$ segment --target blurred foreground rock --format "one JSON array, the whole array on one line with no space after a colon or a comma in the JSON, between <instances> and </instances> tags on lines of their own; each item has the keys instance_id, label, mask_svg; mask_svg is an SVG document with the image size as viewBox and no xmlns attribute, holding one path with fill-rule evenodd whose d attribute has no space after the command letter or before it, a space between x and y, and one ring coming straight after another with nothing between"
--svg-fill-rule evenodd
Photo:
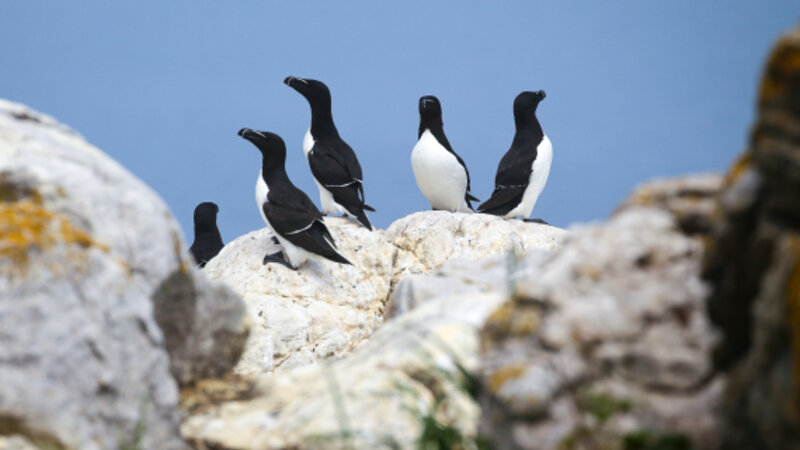
<instances>
[{"instance_id":1,"label":"blurred foreground rock","mask_svg":"<svg viewBox=\"0 0 800 450\"><path fill-rule=\"evenodd\" d=\"M709 304L711 319L725 332L722 344L716 349L714 361L718 368L730 371L730 380L722 410L726 421L724 449L779 449L800 448L800 306L800 27L781 38L769 57L759 91L758 116L750 140L749 150L733 165L728 173L704 268L705 277L714 285Z\"/></svg>"},{"instance_id":2,"label":"blurred foreground rock","mask_svg":"<svg viewBox=\"0 0 800 450\"><path fill-rule=\"evenodd\" d=\"M182 430L187 440L199 448L264 449L415 448L421 436L453 431L462 440L475 439L480 411L473 398L473 384L467 372L477 370L477 329L490 311L503 300L497 293L466 296L443 296L426 303L413 311L385 324L354 352L332 363L310 366L287 372L247 379L233 393L229 383L209 382L183 392L183 404L191 416L183 423ZM220 403L219 398L234 400Z\"/></svg>"},{"instance_id":3,"label":"blurred foreground rock","mask_svg":"<svg viewBox=\"0 0 800 450\"><path fill-rule=\"evenodd\" d=\"M295 272L277 264L261 265L264 254L279 250L267 228L252 232L231 242L203 269L211 279L225 282L244 298L250 309L254 326L245 353L236 369L239 374L258 374L273 371L284 371L337 358L353 350L383 323L387 308L409 308L409 304L391 301L396 284L403 278L427 273L440 267L450 258L478 258L507 252L511 249L549 251L557 248L565 230L554 227L478 214L456 214L439 211L425 211L398 220L385 231L369 231L347 219L331 217L325 219L343 255L354 264L349 266L328 262L309 261Z\"/></svg>"},{"instance_id":4,"label":"blurred foreground rock","mask_svg":"<svg viewBox=\"0 0 800 450\"><path fill-rule=\"evenodd\" d=\"M163 202L150 189L77 134L50 118L23 106L0 99L0 432L6 444L26 441L42 448L102 449L129 446L140 448L178 449L186 447L178 435L178 390L174 376L182 382L223 374L237 359L247 332L242 301L228 288L213 286L192 268L178 226Z\"/></svg>"},{"instance_id":5,"label":"blurred foreground rock","mask_svg":"<svg viewBox=\"0 0 800 450\"><path fill-rule=\"evenodd\" d=\"M717 210L717 196L723 185L723 177L718 174L694 174L668 178L655 179L638 185L616 210L615 215L630 208L643 207L658 208L670 213L675 219L681 231L690 236L705 236L711 231L714 220L714 215Z\"/></svg>"},{"instance_id":6,"label":"blurred foreground rock","mask_svg":"<svg viewBox=\"0 0 800 450\"><path fill-rule=\"evenodd\" d=\"M603 448L624 449L635 439L681 439L697 448L713 448L718 433L715 414L722 383L715 379L709 358L715 335L705 316L704 298L706 292L698 276L702 248L699 243L682 235L670 215L657 209L629 208L605 223L572 228L561 250L549 255L534 255L521 259L514 277L513 296L484 323L481 342L481 369L483 418L480 430L497 449Z\"/></svg>"}]
</instances>

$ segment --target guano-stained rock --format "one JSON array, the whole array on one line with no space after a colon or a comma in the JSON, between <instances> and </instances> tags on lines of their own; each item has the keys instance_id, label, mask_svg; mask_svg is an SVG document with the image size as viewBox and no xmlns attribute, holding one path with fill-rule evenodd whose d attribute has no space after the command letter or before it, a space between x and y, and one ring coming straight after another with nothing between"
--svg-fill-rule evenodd
<instances>
[{"instance_id":1,"label":"guano-stained rock","mask_svg":"<svg viewBox=\"0 0 800 450\"><path fill-rule=\"evenodd\" d=\"M530 250L556 250L565 231L548 225L505 219L493 215L481 214L452 213L444 211L426 211L412 214L396 221L389 226L385 232L386 238L399 248L414 255L423 267L423 274L437 269L450 259L465 259L472 260L513 251L520 253Z\"/></svg>"},{"instance_id":2,"label":"guano-stained rock","mask_svg":"<svg viewBox=\"0 0 800 450\"><path fill-rule=\"evenodd\" d=\"M438 211L430 211L413 214L396 222L385 231L369 231L344 218L326 217L325 221L343 255L354 264L348 266L326 261L309 261L294 271L274 263L262 265L264 255L279 250L267 228L252 232L231 242L203 269L211 279L226 282L248 303L254 326L244 354L236 369L239 374L254 374L287 370L340 357L353 350L382 324L389 308L394 316L412 305L401 305L398 311L394 298L395 286L406 277L422 275L440 267L450 258L476 258L506 252L510 249L550 251L558 246L565 232L559 228L480 214L473 215Z\"/></svg>"},{"instance_id":3,"label":"guano-stained rock","mask_svg":"<svg viewBox=\"0 0 800 450\"><path fill-rule=\"evenodd\" d=\"M274 370L286 370L327 360L352 350L382 323L384 306L389 295L397 261L409 259L384 239L380 232L367 230L346 219L327 217L326 222L342 254L352 262L352 266L326 261L308 261L295 272L277 263L261 264L265 254L278 251L279 247L271 241L272 235L266 228L252 232L229 243L206 265L204 272L212 279L222 281L232 287L249 305L253 327L247 348L236 370L239 374L262 373Z\"/></svg>"}]
</instances>

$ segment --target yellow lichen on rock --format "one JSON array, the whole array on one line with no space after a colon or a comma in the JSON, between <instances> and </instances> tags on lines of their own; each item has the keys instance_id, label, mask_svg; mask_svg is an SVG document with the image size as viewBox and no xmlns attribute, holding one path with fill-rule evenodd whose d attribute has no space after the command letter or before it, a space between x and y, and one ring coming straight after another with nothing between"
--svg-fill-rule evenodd
<instances>
[{"instance_id":1,"label":"yellow lichen on rock","mask_svg":"<svg viewBox=\"0 0 800 450\"><path fill-rule=\"evenodd\" d=\"M496 370L491 373L488 378L488 388L491 393L496 394L503 387L506 382L522 377L526 370L525 365L511 365L513 366L503 367Z\"/></svg>"},{"instance_id":2,"label":"yellow lichen on rock","mask_svg":"<svg viewBox=\"0 0 800 450\"><path fill-rule=\"evenodd\" d=\"M0 203L0 259L8 259L20 270L24 270L28 262L29 252L34 249L46 251L58 244L75 245L85 248L95 245L92 239L86 231L75 225L65 215L48 210L35 199L26 199L20 201L4 203Z\"/></svg>"}]
</instances>

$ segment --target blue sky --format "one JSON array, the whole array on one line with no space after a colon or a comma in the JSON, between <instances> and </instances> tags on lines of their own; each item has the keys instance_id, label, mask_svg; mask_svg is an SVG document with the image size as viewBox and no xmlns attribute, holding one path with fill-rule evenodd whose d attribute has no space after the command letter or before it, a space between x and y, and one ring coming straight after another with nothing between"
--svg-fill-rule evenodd
<instances>
[{"instance_id":1,"label":"blue sky","mask_svg":"<svg viewBox=\"0 0 800 450\"><path fill-rule=\"evenodd\" d=\"M73 127L155 189L166 200L192 242L192 211L197 202L213 201L220 205L219 225L225 242L263 226L252 193L261 159L256 149L235 134L242 126L276 132L288 143L288 175L317 203L318 194L300 146L311 116L304 98L281 83L287 74L324 80L332 90L334 119L342 136L355 149L364 170L367 201L379 210L370 217L382 229L401 216L430 207L415 185L409 159L418 128L417 98L433 93L442 101L446 134L471 171L473 193L484 201L492 191L495 167L513 138L512 100L520 91L543 89L548 93L537 114L554 147L554 161L547 185L532 215L561 226L605 217L636 183L658 176L723 170L746 143L761 66L775 37L800 20L800 5L795 1L707 1L632 2L587 0L571 2L424 2L256 2L181 1L159 2L0 2L0 97L28 104Z\"/></svg>"}]
</instances>

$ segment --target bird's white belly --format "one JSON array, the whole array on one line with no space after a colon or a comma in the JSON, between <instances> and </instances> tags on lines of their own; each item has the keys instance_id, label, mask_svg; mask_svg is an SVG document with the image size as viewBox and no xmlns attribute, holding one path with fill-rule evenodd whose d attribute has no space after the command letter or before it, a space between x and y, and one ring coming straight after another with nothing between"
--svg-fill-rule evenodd
<instances>
[{"instance_id":1,"label":"bird's white belly","mask_svg":"<svg viewBox=\"0 0 800 450\"><path fill-rule=\"evenodd\" d=\"M307 157L309 152L310 152L314 145L314 140L310 132L310 127L309 129L304 136L303 143L302 143L304 153Z\"/></svg>"},{"instance_id":2,"label":"bird's white belly","mask_svg":"<svg viewBox=\"0 0 800 450\"><path fill-rule=\"evenodd\" d=\"M255 188L255 198L258 209L265 223L268 223L265 215L263 211L262 205L267 201L267 196L269 191L268 187L263 178L263 168L259 173Z\"/></svg>"},{"instance_id":3,"label":"bird's white belly","mask_svg":"<svg viewBox=\"0 0 800 450\"><path fill-rule=\"evenodd\" d=\"M314 180L318 187L320 194L320 204L323 213L330 214L347 214L346 209L334 201L333 197L331 192L318 182L315 177ZM303 151L308 159L310 153L314 146L314 140L309 129L305 135L303 141Z\"/></svg>"},{"instance_id":4,"label":"bird's white belly","mask_svg":"<svg viewBox=\"0 0 800 450\"><path fill-rule=\"evenodd\" d=\"M507 218L519 216L527 219L531 214L540 194L544 189L549 173L552 161L552 145L546 134L537 148L537 156L533 163L528 185L525 190L521 203L503 217Z\"/></svg>"},{"instance_id":5,"label":"bird's white belly","mask_svg":"<svg viewBox=\"0 0 800 450\"><path fill-rule=\"evenodd\" d=\"M467 187L467 177L464 169L453 154L448 151L439 143L430 131L426 130L420 138L411 153L411 161L412 167L418 187L429 201L434 209L463 212L471 212L467 205L465 198Z\"/></svg>"}]
</instances>

